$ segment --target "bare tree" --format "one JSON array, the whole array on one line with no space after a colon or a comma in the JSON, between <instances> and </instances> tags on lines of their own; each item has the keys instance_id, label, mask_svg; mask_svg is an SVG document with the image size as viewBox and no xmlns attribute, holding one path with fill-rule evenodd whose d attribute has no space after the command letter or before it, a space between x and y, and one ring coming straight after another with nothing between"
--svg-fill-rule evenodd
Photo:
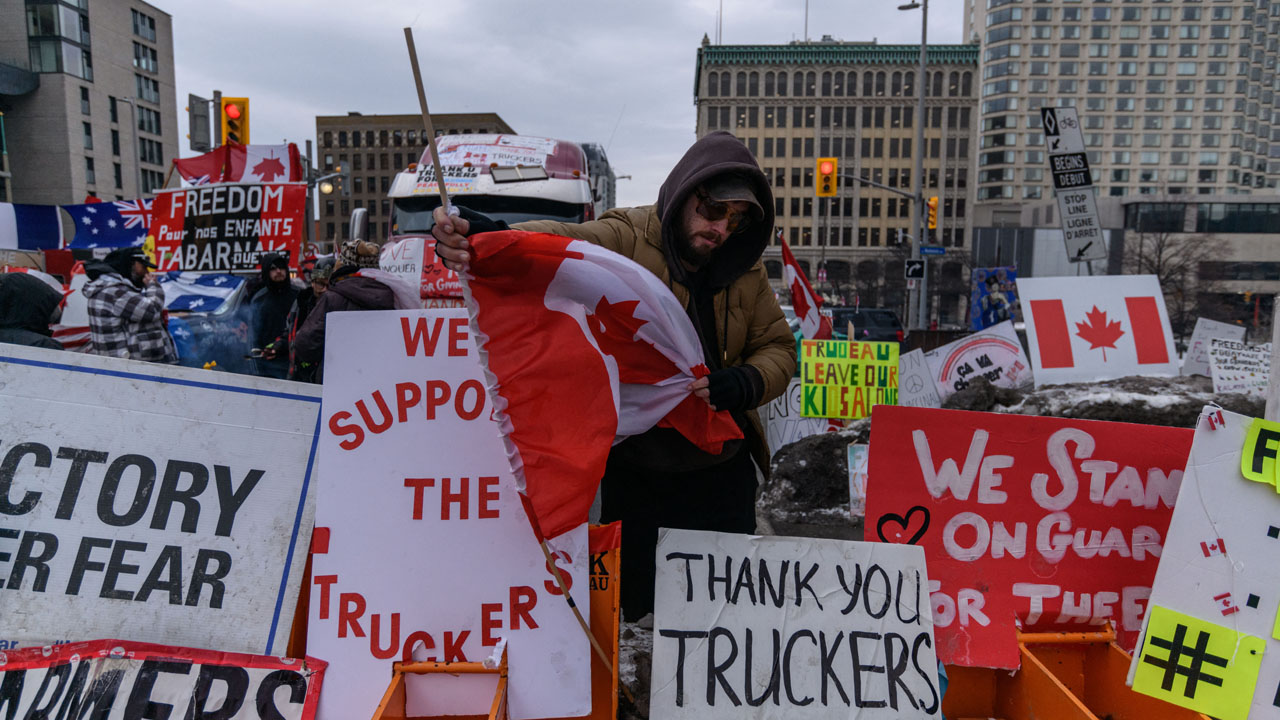
<instances>
[{"instance_id":1,"label":"bare tree","mask_svg":"<svg viewBox=\"0 0 1280 720\"><path fill-rule=\"evenodd\" d=\"M1202 307L1205 298L1216 290L1214 282L1201 276L1200 264L1213 258L1217 243L1214 235L1177 233L1166 231L1126 233L1124 252L1124 273L1129 274L1151 274L1158 278L1164 297L1173 333L1181 340L1190 335L1196 320L1208 308Z\"/></svg>"}]
</instances>

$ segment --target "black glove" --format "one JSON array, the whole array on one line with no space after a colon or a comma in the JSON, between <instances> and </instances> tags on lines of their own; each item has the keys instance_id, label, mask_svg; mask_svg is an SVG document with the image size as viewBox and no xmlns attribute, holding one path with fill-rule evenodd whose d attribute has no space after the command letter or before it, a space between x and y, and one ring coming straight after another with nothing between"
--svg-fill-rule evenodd
<instances>
[{"instance_id":1,"label":"black glove","mask_svg":"<svg viewBox=\"0 0 1280 720\"><path fill-rule=\"evenodd\" d=\"M739 366L712 371L708 376L709 384L708 389L710 394L709 399L715 410L725 410L733 412L747 410L758 406L763 387L763 380L755 368L748 366Z\"/></svg>"},{"instance_id":2,"label":"black glove","mask_svg":"<svg viewBox=\"0 0 1280 720\"><path fill-rule=\"evenodd\" d=\"M460 217L468 221L470 225L467 234L468 237L475 234L509 229L508 225L505 221L499 220L495 220L483 214L460 205L457 205Z\"/></svg>"}]
</instances>

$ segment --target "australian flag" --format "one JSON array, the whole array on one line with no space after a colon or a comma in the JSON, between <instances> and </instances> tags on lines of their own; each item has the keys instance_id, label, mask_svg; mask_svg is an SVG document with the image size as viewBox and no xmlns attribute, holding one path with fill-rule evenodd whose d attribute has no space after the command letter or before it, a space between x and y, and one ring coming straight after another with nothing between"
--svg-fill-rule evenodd
<instances>
[{"instance_id":1,"label":"australian flag","mask_svg":"<svg viewBox=\"0 0 1280 720\"><path fill-rule=\"evenodd\" d=\"M149 213L151 201L143 199L123 202L103 202L61 206L72 216L77 231L68 247L75 249L132 247L143 245L149 225Z\"/></svg>"}]
</instances>

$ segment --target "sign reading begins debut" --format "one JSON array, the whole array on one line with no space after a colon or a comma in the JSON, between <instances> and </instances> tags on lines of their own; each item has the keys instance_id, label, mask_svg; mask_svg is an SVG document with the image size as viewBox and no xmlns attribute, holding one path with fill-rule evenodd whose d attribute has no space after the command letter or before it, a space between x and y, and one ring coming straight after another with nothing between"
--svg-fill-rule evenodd
<instances>
[{"instance_id":1,"label":"sign reading begins debut","mask_svg":"<svg viewBox=\"0 0 1280 720\"><path fill-rule=\"evenodd\" d=\"M218 184L157 192L153 207L151 233L155 239L156 261L161 271L175 270L224 272L256 270L262 253L289 252L289 266L297 270L304 228L306 203L306 183L282 184Z\"/></svg>"},{"instance_id":2,"label":"sign reading begins debut","mask_svg":"<svg viewBox=\"0 0 1280 720\"><path fill-rule=\"evenodd\" d=\"M855 419L870 416L873 405L897 405L899 348L897 343L817 340L803 340L801 353L802 371L802 416L809 417Z\"/></svg>"}]
</instances>

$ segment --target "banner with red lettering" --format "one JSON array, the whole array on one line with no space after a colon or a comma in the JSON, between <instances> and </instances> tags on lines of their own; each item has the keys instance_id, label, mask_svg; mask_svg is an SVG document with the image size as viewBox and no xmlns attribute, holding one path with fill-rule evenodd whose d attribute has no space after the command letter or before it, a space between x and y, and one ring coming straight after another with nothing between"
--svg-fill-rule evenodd
<instances>
[{"instance_id":1,"label":"banner with red lettering","mask_svg":"<svg viewBox=\"0 0 1280 720\"><path fill-rule=\"evenodd\" d=\"M589 644L552 577L518 497L465 309L336 313L328 317L321 436L319 440L315 538L313 544L308 653L330 660L332 672L343 681L327 686L318 714L324 720L371 716L386 688L393 660L479 661L491 655L500 639L507 639L512 718L573 717L591 710ZM495 676L414 678L409 685L408 709L412 716L475 715L488 712ZM590 581L586 523L556 538L554 556L579 607L588 607ZM565 414L575 412L557 397Z\"/></svg>"},{"instance_id":2,"label":"banner with red lettering","mask_svg":"<svg viewBox=\"0 0 1280 720\"><path fill-rule=\"evenodd\" d=\"M315 713L327 662L315 658L295 659L116 640L96 640L0 653L0 708L8 708L6 717L37 718L240 718L246 720L311 720Z\"/></svg>"},{"instance_id":3,"label":"banner with red lettering","mask_svg":"<svg viewBox=\"0 0 1280 720\"><path fill-rule=\"evenodd\" d=\"M158 191L152 207L152 222L149 234L155 238L156 261L161 271L177 270L218 272L251 271L258 268L261 254L288 252L290 268L297 270L306 219L306 183L259 184L212 184L192 188Z\"/></svg>"},{"instance_id":4,"label":"banner with red lettering","mask_svg":"<svg viewBox=\"0 0 1280 720\"><path fill-rule=\"evenodd\" d=\"M944 663L997 668L1018 668L1017 627L1062 626L1079 631L1112 620L1124 648L1134 648L1191 444L1192 431L1185 429L1056 418L886 406L876 406L868 476L866 526L868 539L922 545L928 563L938 656Z\"/></svg>"}]
</instances>

